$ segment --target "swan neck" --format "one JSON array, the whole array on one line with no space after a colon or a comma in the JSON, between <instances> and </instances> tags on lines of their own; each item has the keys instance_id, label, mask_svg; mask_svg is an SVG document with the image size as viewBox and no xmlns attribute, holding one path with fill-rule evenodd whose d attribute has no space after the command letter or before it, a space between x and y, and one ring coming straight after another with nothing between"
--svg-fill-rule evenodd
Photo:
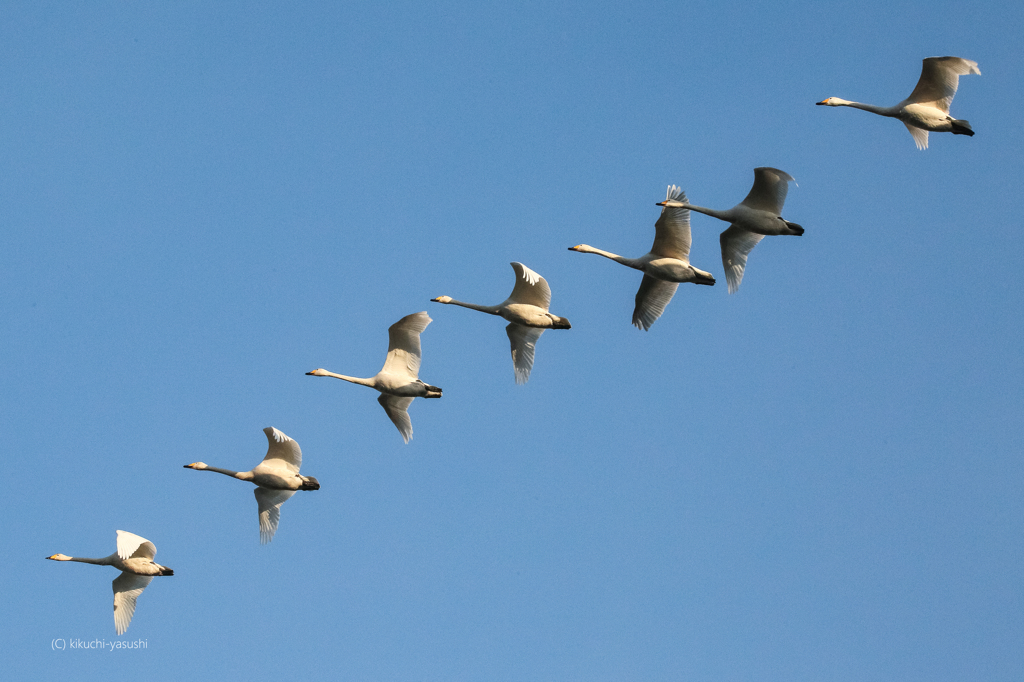
<instances>
[{"instance_id":1,"label":"swan neck","mask_svg":"<svg viewBox=\"0 0 1024 682\"><path fill-rule=\"evenodd\" d=\"M467 308L495 315L500 315L499 306L489 306L464 302L458 301L453 299L447 303L449 304L456 305Z\"/></svg>"},{"instance_id":2,"label":"swan neck","mask_svg":"<svg viewBox=\"0 0 1024 682\"><path fill-rule=\"evenodd\" d=\"M239 472L222 468L207 466L204 470L218 473L233 477L242 480L249 480L253 477L251 472Z\"/></svg>"},{"instance_id":3,"label":"swan neck","mask_svg":"<svg viewBox=\"0 0 1024 682\"><path fill-rule=\"evenodd\" d=\"M591 253L602 256L629 267L637 269L640 269L637 264L636 259L625 257L593 247L589 247L584 253Z\"/></svg>"},{"instance_id":4,"label":"swan neck","mask_svg":"<svg viewBox=\"0 0 1024 682\"><path fill-rule=\"evenodd\" d=\"M897 116L897 107L885 107L851 101L841 105L863 110L880 115L893 117Z\"/></svg>"},{"instance_id":5,"label":"swan neck","mask_svg":"<svg viewBox=\"0 0 1024 682\"><path fill-rule=\"evenodd\" d=\"M69 560L71 561L96 565L114 565L113 559L116 555L100 558L71 557Z\"/></svg>"},{"instance_id":6,"label":"swan neck","mask_svg":"<svg viewBox=\"0 0 1024 682\"><path fill-rule=\"evenodd\" d=\"M722 220L730 221L733 219L728 215L728 211L723 211L689 204L685 204L684 208Z\"/></svg>"},{"instance_id":7,"label":"swan neck","mask_svg":"<svg viewBox=\"0 0 1024 682\"><path fill-rule=\"evenodd\" d=\"M374 383L372 379L365 378L361 378L338 374L330 372L325 372L323 376L327 376L343 380L348 382L370 387L374 387Z\"/></svg>"}]
</instances>

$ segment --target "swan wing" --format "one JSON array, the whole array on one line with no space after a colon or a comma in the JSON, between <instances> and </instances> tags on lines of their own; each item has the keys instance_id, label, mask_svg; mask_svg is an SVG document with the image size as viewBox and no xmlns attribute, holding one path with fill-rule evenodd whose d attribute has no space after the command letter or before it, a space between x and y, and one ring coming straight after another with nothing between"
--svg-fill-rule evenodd
<instances>
[{"instance_id":1,"label":"swan wing","mask_svg":"<svg viewBox=\"0 0 1024 682\"><path fill-rule=\"evenodd\" d=\"M261 544L268 544L273 538L280 522L280 507L297 492L290 490L274 490L258 487L253 491L258 504L259 521Z\"/></svg>"},{"instance_id":2,"label":"swan wing","mask_svg":"<svg viewBox=\"0 0 1024 682\"><path fill-rule=\"evenodd\" d=\"M645 274L635 298L635 308L633 313L632 324L638 328L647 331L662 314L674 295L678 287L677 283L661 281Z\"/></svg>"},{"instance_id":3,"label":"swan wing","mask_svg":"<svg viewBox=\"0 0 1024 682\"><path fill-rule=\"evenodd\" d=\"M114 596L114 618L117 635L121 635L127 630L135 611L137 599L150 583L154 577L126 572L122 572L120 576L113 580L112 585Z\"/></svg>"},{"instance_id":4,"label":"swan wing","mask_svg":"<svg viewBox=\"0 0 1024 682\"><path fill-rule=\"evenodd\" d=\"M301 468L302 454L299 445L284 433L273 427L267 427L263 429L267 437L269 445L268 451L262 462L282 466L296 475Z\"/></svg>"},{"instance_id":5,"label":"swan wing","mask_svg":"<svg viewBox=\"0 0 1024 682\"><path fill-rule=\"evenodd\" d=\"M391 420L398 429L402 436L406 445L412 437L413 431L410 418L407 411L408 408L412 403L415 398L390 395L382 393L378 398L378 401L384 409Z\"/></svg>"},{"instance_id":6,"label":"swan wing","mask_svg":"<svg viewBox=\"0 0 1024 682\"><path fill-rule=\"evenodd\" d=\"M796 182L792 176L781 170L769 167L754 168L755 176L755 181L750 191L741 204L754 209L768 211L780 215L788 192L788 182Z\"/></svg>"},{"instance_id":7,"label":"swan wing","mask_svg":"<svg viewBox=\"0 0 1024 682\"><path fill-rule=\"evenodd\" d=\"M948 114L950 105L958 88L958 80L961 75L975 74L980 75L980 71L976 62L956 57L946 56L924 58L921 76L914 90L906 101L907 103L930 104Z\"/></svg>"},{"instance_id":8,"label":"swan wing","mask_svg":"<svg viewBox=\"0 0 1024 682\"><path fill-rule=\"evenodd\" d=\"M916 127L904 121L906 127L912 136L916 145L920 151L928 148L929 131Z\"/></svg>"},{"instance_id":9,"label":"swan wing","mask_svg":"<svg viewBox=\"0 0 1024 682\"><path fill-rule=\"evenodd\" d=\"M516 280L514 288L508 300L515 303L534 305L547 311L550 305L551 293L549 286L544 278L521 263L513 262L511 264L516 274Z\"/></svg>"},{"instance_id":10,"label":"swan wing","mask_svg":"<svg viewBox=\"0 0 1024 682\"><path fill-rule=\"evenodd\" d=\"M656 234L651 252L657 256L673 258L687 262L691 245L690 214L689 209L678 207L664 207L660 216L655 225ZM669 185L666 194L666 201L679 201L683 203L688 203L685 193L677 186Z\"/></svg>"},{"instance_id":11,"label":"swan wing","mask_svg":"<svg viewBox=\"0 0 1024 682\"><path fill-rule=\"evenodd\" d=\"M425 311L408 315L389 327L389 347L387 357L382 371L389 373L405 376L411 379L417 379L421 361L421 350L420 335L432 321Z\"/></svg>"},{"instance_id":12,"label":"swan wing","mask_svg":"<svg viewBox=\"0 0 1024 682\"><path fill-rule=\"evenodd\" d=\"M729 294L735 293L738 289L743 277L748 255L764 236L750 232L734 224L720 234L723 265L725 270Z\"/></svg>"},{"instance_id":13,"label":"swan wing","mask_svg":"<svg viewBox=\"0 0 1024 682\"><path fill-rule=\"evenodd\" d=\"M151 560L156 556L156 549L154 544L144 538L129 532L117 530L117 554L122 560L126 560L130 558L147 558Z\"/></svg>"},{"instance_id":14,"label":"swan wing","mask_svg":"<svg viewBox=\"0 0 1024 682\"><path fill-rule=\"evenodd\" d=\"M511 323L505 328L511 345L511 353L514 365L516 384L525 384L529 379L534 361L535 344L545 330L541 328L528 327L514 323Z\"/></svg>"}]
</instances>

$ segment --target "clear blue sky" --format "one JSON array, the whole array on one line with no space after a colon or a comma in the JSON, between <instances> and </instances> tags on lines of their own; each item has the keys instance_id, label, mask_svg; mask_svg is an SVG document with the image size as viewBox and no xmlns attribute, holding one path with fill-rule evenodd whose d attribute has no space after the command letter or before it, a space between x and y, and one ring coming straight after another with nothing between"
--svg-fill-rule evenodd
<instances>
[{"instance_id":1,"label":"clear blue sky","mask_svg":"<svg viewBox=\"0 0 1024 682\"><path fill-rule=\"evenodd\" d=\"M1021 215L1024 10L1019 2L839 3L244 3L6 2L0 12L0 360L6 467L3 648L10 677L101 679L142 674L152 680L288 679L301 673L355 680L1019 680L1024 674L1024 384ZM629 326L640 273L566 248L582 242L633 257L648 251L666 184L680 184L695 204L727 209L746 195L756 166L777 166L796 177L783 213L807 229L804 237L770 237L754 250L739 294L728 296L717 243L723 223L694 214L692 263L718 277L717 287L683 286L650 333ZM383 365L389 324L423 309L435 319L424 334L421 379L444 388L444 399L413 403L414 441L405 446L369 389L303 375L316 367L369 377ZM863 112L813 106L828 95L891 106L911 93L925 56L976 59L983 75L962 77L952 113L974 125L974 138L935 133L923 153L900 123ZM99 557L113 552L116 528L148 537L176 576L153 581L124 640L147 642L143 651L51 651L53 638L115 641L109 568L44 561L52 553ZM515 386L503 320L429 302L438 294L481 303L501 302L514 284L509 261L521 261L549 279L555 311L574 326L543 335L529 385ZM181 468L192 461L248 470L266 453L265 426L275 426L301 443L305 472L324 486L288 501L274 543L261 547L251 485Z\"/></svg>"}]
</instances>

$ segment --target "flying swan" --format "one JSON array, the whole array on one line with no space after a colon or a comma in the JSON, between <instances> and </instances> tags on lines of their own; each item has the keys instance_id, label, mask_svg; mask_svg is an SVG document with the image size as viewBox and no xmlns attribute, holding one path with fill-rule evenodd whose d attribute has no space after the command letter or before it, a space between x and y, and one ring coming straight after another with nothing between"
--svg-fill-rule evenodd
<instances>
[{"instance_id":1,"label":"flying swan","mask_svg":"<svg viewBox=\"0 0 1024 682\"><path fill-rule=\"evenodd\" d=\"M389 347L384 366L378 374L370 378L358 378L333 373L323 369L317 369L305 374L312 376L332 377L373 388L382 393L377 399L401 434L406 444L412 438L413 430L407 410L415 397L442 398L442 389L425 383L418 379L418 373L421 363L421 352L420 335L432 321L425 311L408 315L389 327Z\"/></svg>"},{"instance_id":2,"label":"flying swan","mask_svg":"<svg viewBox=\"0 0 1024 682\"><path fill-rule=\"evenodd\" d=\"M516 384L524 384L528 381L534 361L535 345L545 329L571 329L568 319L548 313L551 297L550 287L544 278L521 263L511 262L517 278L510 297L500 304L492 306L480 305L458 301L448 296L433 297L432 302L456 305L502 317L511 323L505 328L510 341Z\"/></svg>"},{"instance_id":3,"label":"flying swan","mask_svg":"<svg viewBox=\"0 0 1024 682\"><path fill-rule=\"evenodd\" d=\"M692 205L685 200L667 200L656 204L667 207L681 207L733 223L720 236L723 263L730 295L738 290L743 277L748 255L765 235L803 235L804 229L800 225L786 221L780 215L788 190L788 182L795 182L794 178L783 171L768 167L754 168L755 181L746 198L739 204L731 209L721 211Z\"/></svg>"},{"instance_id":4,"label":"flying swan","mask_svg":"<svg viewBox=\"0 0 1024 682\"><path fill-rule=\"evenodd\" d=\"M846 106L901 120L913 137L918 149L922 150L928 148L928 132L951 132L956 135L974 136L973 131L968 121L955 119L949 114L949 108L958 87L959 75L981 74L976 62L958 57L947 56L924 58L920 79L910 96L895 106L883 107L844 100L835 96L816 103L827 106Z\"/></svg>"},{"instance_id":5,"label":"flying swan","mask_svg":"<svg viewBox=\"0 0 1024 682\"><path fill-rule=\"evenodd\" d=\"M261 544L267 544L272 540L279 524L281 506L299 490L319 490L320 486L317 478L299 475L302 459L301 450L298 443L274 427L263 428L269 443L268 452L260 464L250 471L240 472L209 466L202 462L196 462L183 467L201 471L212 471L257 484L254 493L259 507L259 521Z\"/></svg>"},{"instance_id":6,"label":"flying swan","mask_svg":"<svg viewBox=\"0 0 1024 682\"><path fill-rule=\"evenodd\" d=\"M153 561L157 550L154 544L144 538L129 532L117 530L117 551L109 556L101 558L91 558L73 557L62 554L55 554L45 558L57 561L72 561L91 564L113 566L123 573L112 581L114 597L113 607L116 632L120 636L127 630L134 614L137 599L150 583L154 576L172 576L174 571Z\"/></svg>"},{"instance_id":7,"label":"flying swan","mask_svg":"<svg viewBox=\"0 0 1024 682\"><path fill-rule=\"evenodd\" d=\"M715 279L711 274L693 267L689 262L691 239L689 212L685 207L663 206L662 212L655 225L655 239L650 252L639 258L627 258L583 244L568 248L572 251L597 254L643 272L644 276L636 296L632 324L639 329L647 331L662 314L676 292L679 283L692 282L696 284L715 285ZM676 186L669 185L666 194L666 201L677 201L685 204L687 200L684 192Z\"/></svg>"}]
</instances>

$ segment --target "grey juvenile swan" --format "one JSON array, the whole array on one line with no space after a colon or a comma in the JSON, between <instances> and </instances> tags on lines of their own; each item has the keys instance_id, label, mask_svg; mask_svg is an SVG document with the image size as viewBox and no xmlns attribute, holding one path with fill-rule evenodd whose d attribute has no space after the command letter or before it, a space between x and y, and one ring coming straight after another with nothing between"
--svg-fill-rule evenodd
<instances>
[{"instance_id":1,"label":"grey juvenile swan","mask_svg":"<svg viewBox=\"0 0 1024 682\"><path fill-rule=\"evenodd\" d=\"M267 544L272 540L279 524L281 506L299 490L319 490L320 486L317 478L299 475L303 455L298 443L274 427L263 428L269 443L268 452L260 464L250 471L240 472L209 466L202 462L196 462L183 467L201 471L211 471L227 475L237 479L254 483L257 487L254 492L258 505L261 544Z\"/></svg>"},{"instance_id":2,"label":"grey juvenile swan","mask_svg":"<svg viewBox=\"0 0 1024 682\"><path fill-rule=\"evenodd\" d=\"M461 302L446 296L435 297L430 301L460 306L503 317L511 323L505 328L510 341L516 384L523 384L528 381L534 361L535 344L545 329L570 329L571 325L567 319L548 312L551 298L551 291L545 279L521 263L511 262L516 275L516 281L511 295L501 304L490 306Z\"/></svg>"},{"instance_id":3,"label":"grey juvenile swan","mask_svg":"<svg viewBox=\"0 0 1024 682\"><path fill-rule=\"evenodd\" d=\"M667 200L657 204L668 207L680 207L701 213L732 223L720 236L722 257L729 293L736 293L743 277L748 255L764 236L775 235L802 235L805 229L797 224L786 221L780 215L788 190L788 182L795 182L794 178L783 171L768 167L754 168L755 181L746 198L739 204L729 210L717 210L696 206L683 201Z\"/></svg>"},{"instance_id":4,"label":"grey juvenile swan","mask_svg":"<svg viewBox=\"0 0 1024 682\"><path fill-rule=\"evenodd\" d=\"M711 274L693 267L689 261L691 238L689 210L683 207L663 206L662 212L655 225L655 239L650 252L639 258L627 258L583 244L568 248L572 251L597 254L643 272L644 276L636 296L632 324L639 329L647 331L662 314L676 292L679 283L692 282L696 284L715 285L715 279ZM666 194L666 201L677 201L685 204L687 200L684 192L676 186L669 185Z\"/></svg>"},{"instance_id":5,"label":"grey juvenile swan","mask_svg":"<svg viewBox=\"0 0 1024 682\"><path fill-rule=\"evenodd\" d=\"M415 397L442 398L442 389L425 383L418 379L421 357L420 335L432 320L425 311L405 316L389 328L389 348L384 366L378 374L370 378L360 378L337 374L321 369L310 371L306 375L331 377L373 388L381 392L378 400L407 443L412 438L413 430L407 410Z\"/></svg>"},{"instance_id":6,"label":"grey juvenile swan","mask_svg":"<svg viewBox=\"0 0 1024 682\"><path fill-rule=\"evenodd\" d=\"M137 599L155 576L173 576L174 570L155 563L156 548L153 543L133 533L117 530L117 552L102 558L86 558L55 554L45 558L57 561L71 561L99 565L113 566L123 573L112 581L114 618L117 635L122 635L128 628L134 614Z\"/></svg>"},{"instance_id":7,"label":"grey juvenile swan","mask_svg":"<svg viewBox=\"0 0 1024 682\"><path fill-rule=\"evenodd\" d=\"M850 101L835 97L831 97L815 104L829 106L846 106L901 120L913 137L919 150L928 148L928 132L951 132L956 135L974 136L973 131L968 121L955 119L949 114L949 108L958 87L958 78L962 75L974 74L981 75L976 62L958 57L947 56L924 58L920 79L910 96L895 106L883 107Z\"/></svg>"}]
</instances>

